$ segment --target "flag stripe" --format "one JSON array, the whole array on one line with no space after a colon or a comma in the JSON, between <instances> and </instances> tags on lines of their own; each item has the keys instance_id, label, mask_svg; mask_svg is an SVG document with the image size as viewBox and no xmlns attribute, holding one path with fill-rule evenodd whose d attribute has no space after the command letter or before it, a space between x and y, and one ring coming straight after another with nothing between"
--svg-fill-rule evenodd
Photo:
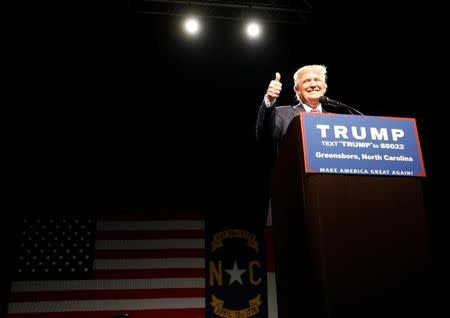
<instances>
[{"instance_id":1,"label":"flag stripe","mask_svg":"<svg viewBox=\"0 0 450 318\"><path fill-rule=\"evenodd\" d=\"M84 312L81 316L79 312L61 312L41 313L19 314L8 314L6 318L81 318L108 318L127 313L130 318L174 318L178 317L187 318L205 318L205 313L204 308L185 308L183 309L170 309L152 310L151 312L144 310L127 310L126 312L122 311L100 311Z\"/></svg>"},{"instance_id":2,"label":"flag stripe","mask_svg":"<svg viewBox=\"0 0 450 318\"><path fill-rule=\"evenodd\" d=\"M205 296L205 292L204 288L186 288L184 289L153 289L143 290L139 289L135 290L132 289L128 290L92 290L88 291L84 290L41 292L39 295L39 301L59 301L68 299L75 300L123 299L160 298L182 298L203 297ZM21 292L15 293L11 296L11 302L33 302L36 298L36 294L33 292Z\"/></svg>"},{"instance_id":3,"label":"flag stripe","mask_svg":"<svg viewBox=\"0 0 450 318\"><path fill-rule=\"evenodd\" d=\"M266 226L264 231L265 239L266 262L267 270L267 288L268 304L267 302L268 310L268 318L278 318L277 294L276 289L276 284L275 263L274 252L273 233L272 226Z\"/></svg>"},{"instance_id":4,"label":"flag stripe","mask_svg":"<svg viewBox=\"0 0 450 318\"><path fill-rule=\"evenodd\" d=\"M96 246L95 246L97 250L115 250L117 249L121 250L126 249L134 250L147 249L149 250L154 249L195 249L204 248L204 239L167 239L165 240L100 240L96 241Z\"/></svg>"},{"instance_id":5,"label":"flag stripe","mask_svg":"<svg viewBox=\"0 0 450 318\"><path fill-rule=\"evenodd\" d=\"M204 258L205 256L205 249L155 249L153 250L100 250L96 251L95 259L128 259L151 258L197 258L195 257Z\"/></svg>"},{"instance_id":6,"label":"flag stripe","mask_svg":"<svg viewBox=\"0 0 450 318\"><path fill-rule=\"evenodd\" d=\"M69 312L78 311L82 312L96 310L102 310L106 311L117 310L125 311L130 310L174 309L185 308L204 308L205 304L205 300L203 296L198 298L169 298L141 299L125 299L103 300L91 300L69 301L59 301L23 302L18 303L13 302L9 304L9 313L32 313Z\"/></svg>"},{"instance_id":7,"label":"flag stripe","mask_svg":"<svg viewBox=\"0 0 450 318\"><path fill-rule=\"evenodd\" d=\"M98 222L111 221L147 221L166 220L164 221L173 220L203 220L204 217L199 213L194 212L188 213L184 212L180 213L169 212L171 213L163 212L160 213L153 211L150 213L145 215L139 214L134 215L130 214L125 215L104 215L98 217Z\"/></svg>"},{"instance_id":8,"label":"flag stripe","mask_svg":"<svg viewBox=\"0 0 450 318\"><path fill-rule=\"evenodd\" d=\"M138 230L140 231L98 231L96 235L98 240L109 240L113 239L117 240L132 239L167 239L169 238L174 239L178 239L182 238L187 239L200 239L204 238L204 230L172 230L144 231Z\"/></svg>"},{"instance_id":9,"label":"flag stripe","mask_svg":"<svg viewBox=\"0 0 450 318\"><path fill-rule=\"evenodd\" d=\"M110 259L94 260L94 270L102 270L109 269L113 270L120 269L126 269L130 270L139 269L165 269L186 268L204 268L205 261L204 258L164 258L158 259Z\"/></svg>"},{"instance_id":10,"label":"flag stripe","mask_svg":"<svg viewBox=\"0 0 450 318\"><path fill-rule=\"evenodd\" d=\"M159 278L157 279L151 279L107 280L66 280L44 281L23 281L13 282L11 290L12 293L21 292L29 292L33 291L38 293L42 291L58 291L81 290L101 290L124 289L153 289L168 288L201 288L205 286L204 278Z\"/></svg>"},{"instance_id":11,"label":"flag stripe","mask_svg":"<svg viewBox=\"0 0 450 318\"><path fill-rule=\"evenodd\" d=\"M266 226L265 229L264 233L265 237L265 245L266 259L267 271L270 272L275 272L275 259L274 254L273 231L271 226Z\"/></svg>"},{"instance_id":12,"label":"flag stripe","mask_svg":"<svg viewBox=\"0 0 450 318\"><path fill-rule=\"evenodd\" d=\"M204 268L191 268L189 269L154 269L126 270L96 270L93 274L93 279L122 279L145 278L197 278L204 277Z\"/></svg>"},{"instance_id":13,"label":"flag stripe","mask_svg":"<svg viewBox=\"0 0 450 318\"><path fill-rule=\"evenodd\" d=\"M131 222L123 221L101 221L97 222L97 231L143 231L148 230L146 231L176 230L204 230L204 220L162 220L160 221L129 221Z\"/></svg>"},{"instance_id":14,"label":"flag stripe","mask_svg":"<svg viewBox=\"0 0 450 318\"><path fill-rule=\"evenodd\" d=\"M268 318L274 318L278 317L277 299L276 286L276 280L275 273L269 273L268 271L267 276L267 282L268 310Z\"/></svg>"}]
</instances>

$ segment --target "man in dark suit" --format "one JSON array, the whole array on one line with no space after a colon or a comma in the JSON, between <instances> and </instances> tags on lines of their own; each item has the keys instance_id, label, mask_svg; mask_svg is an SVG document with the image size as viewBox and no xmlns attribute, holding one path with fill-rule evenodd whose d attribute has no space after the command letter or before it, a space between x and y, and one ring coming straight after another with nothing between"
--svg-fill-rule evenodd
<instances>
[{"instance_id":1,"label":"man in dark suit","mask_svg":"<svg viewBox=\"0 0 450 318\"><path fill-rule=\"evenodd\" d=\"M274 79L270 82L262 104L259 109L256 127L256 136L259 141L269 142L274 148L274 152L277 154L283 138L292 119L297 116L300 112L314 112L319 113L326 112L322 107L319 98L325 94L327 88L326 79L326 67L322 65L308 65L302 67L295 72L294 76L294 90L299 103L295 105L281 106L276 106L276 100L279 96L282 89L282 85L280 81L281 75L277 72Z\"/></svg>"},{"instance_id":2,"label":"man in dark suit","mask_svg":"<svg viewBox=\"0 0 450 318\"><path fill-rule=\"evenodd\" d=\"M271 171L272 165L281 145L284 136L291 121L301 112L309 112L322 113L326 112L318 99L325 94L327 88L326 79L326 67L322 65L308 65L302 67L295 72L294 77L294 90L299 103L295 105L280 106L276 107L276 100L280 95L282 89L282 85L280 81L281 75L277 72L274 79L270 82L262 103L259 109L256 126L256 137L258 141L265 145L265 150L270 152L264 156L263 165L270 168L266 171ZM270 197L270 190L266 187L267 194L269 197L266 202L267 206L267 226L272 224L271 216ZM270 179L270 172L268 176Z\"/></svg>"}]
</instances>

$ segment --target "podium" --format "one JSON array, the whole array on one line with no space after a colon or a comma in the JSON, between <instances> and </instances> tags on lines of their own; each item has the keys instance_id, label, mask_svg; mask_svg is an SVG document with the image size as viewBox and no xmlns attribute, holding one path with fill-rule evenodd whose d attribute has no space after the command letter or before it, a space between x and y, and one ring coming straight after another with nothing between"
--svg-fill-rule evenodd
<instances>
[{"instance_id":1,"label":"podium","mask_svg":"<svg viewBox=\"0 0 450 318\"><path fill-rule=\"evenodd\" d=\"M271 196L279 318L365 317L432 317L435 306L431 256L421 182L419 178L411 177L306 173L300 117L296 117L290 124L273 169L271 188Z\"/></svg>"}]
</instances>

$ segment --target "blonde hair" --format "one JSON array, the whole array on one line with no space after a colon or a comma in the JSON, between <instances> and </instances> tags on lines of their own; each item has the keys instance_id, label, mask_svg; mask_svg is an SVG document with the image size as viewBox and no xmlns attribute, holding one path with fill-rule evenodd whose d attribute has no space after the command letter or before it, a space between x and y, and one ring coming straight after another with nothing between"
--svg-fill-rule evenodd
<instances>
[{"instance_id":1,"label":"blonde hair","mask_svg":"<svg viewBox=\"0 0 450 318\"><path fill-rule=\"evenodd\" d=\"M327 86L327 82L326 84L327 76L327 71L326 66L322 65L307 65L300 68L295 72L293 76L294 82L294 91L296 92L296 96L299 101L300 101L300 99L297 92L295 88L296 88L300 78L303 74L304 73L309 71L318 74L325 85L326 88Z\"/></svg>"}]
</instances>

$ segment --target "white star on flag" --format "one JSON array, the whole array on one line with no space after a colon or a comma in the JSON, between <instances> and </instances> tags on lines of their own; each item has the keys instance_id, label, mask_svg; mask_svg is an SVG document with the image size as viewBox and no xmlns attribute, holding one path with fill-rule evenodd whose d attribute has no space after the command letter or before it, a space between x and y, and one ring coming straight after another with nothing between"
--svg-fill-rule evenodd
<instances>
[{"instance_id":1,"label":"white star on flag","mask_svg":"<svg viewBox=\"0 0 450 318\"><path fill-rule=\"evenodd\" d=\"M238 268L236 261L234 261L234 263L233 268L229 270L224 270L230 275L230 279L229 284L230 285L235 281L239 282L242 286L243 284L241 276L247 270L242 270Z\"/></svg>"}]
</instances>

